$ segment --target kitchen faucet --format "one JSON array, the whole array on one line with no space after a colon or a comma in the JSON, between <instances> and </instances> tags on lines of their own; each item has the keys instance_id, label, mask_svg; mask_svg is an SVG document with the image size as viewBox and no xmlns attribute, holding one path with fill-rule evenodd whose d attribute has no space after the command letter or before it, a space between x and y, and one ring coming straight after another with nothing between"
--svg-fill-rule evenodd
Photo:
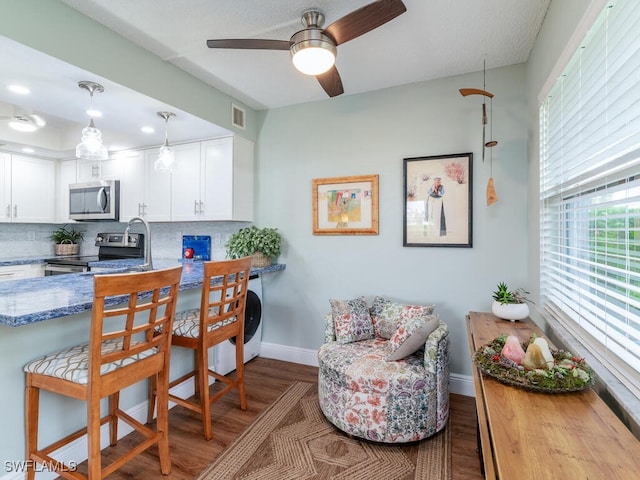
<instances>
[{"instance_id":1,"label":"kitchen faucet","mask_svg":"<svg viewBox=\"0 0 640 480\"><path fill-rule=\"evenodd\" d=\"M123 246L128 246L128 239L131 225L134 223L139 222L143 224L145 229L144 250L144 264L139 267L142 271L153 270L152 260L151 255L151 236L149 223L144 219L140 217L133 217L129 221L124 233L123 237Z\"/></svg>"}]
</instances>

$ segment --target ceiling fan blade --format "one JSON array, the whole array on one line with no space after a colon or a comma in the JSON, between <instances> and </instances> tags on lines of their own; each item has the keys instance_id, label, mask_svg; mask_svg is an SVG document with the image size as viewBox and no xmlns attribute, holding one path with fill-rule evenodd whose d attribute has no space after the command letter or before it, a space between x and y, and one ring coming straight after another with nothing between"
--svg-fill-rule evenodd
<instances>
[{"instance_id":1,"label":"ceiling fan blade","mask_svg":"<svg viewBox=\"0 0 640 480\"><path fill-rule=\"evenodd\" d=\"M330 97L334 97L342 94L344 91L340 76L334 64L334 66L325 73L316 76L320 84L325 91Z\"/></svg>"},{"instance_id":2,"label":"ceiling fan blade","mask_svg":"<svg viewBox=\"0 0 640 480\"><path fill-rule=\"evenodd\" d=\"M362 7L342 17L327 27L324 31L335 40L337 45L341 44L360 36L388 22L406 11L406 7L401 0L379 0Z\"/></svg>"},{"instance_id":3,"label":"ceiling fan blade","mask_svg":"<svg viewBox=\"0 0 640 480\"><path fill-rule=\"evenodd\" d=\"M291 42L287 40L277 40L255 39L220 39L218 40L207 40L207 47L212 48L247 49L283 50L290 50Z\"/></svg>"}]
</instances>

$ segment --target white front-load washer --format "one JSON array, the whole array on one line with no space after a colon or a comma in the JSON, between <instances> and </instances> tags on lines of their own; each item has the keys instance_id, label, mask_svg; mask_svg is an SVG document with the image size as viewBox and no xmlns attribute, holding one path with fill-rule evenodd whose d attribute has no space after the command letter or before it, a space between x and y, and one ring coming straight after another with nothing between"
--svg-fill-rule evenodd
<instances>
[{"instance_id":1,"label":"white front-load washer","mask_svg":"<svg viewBox=\"0 0 640 480\"><path fill-rule=\"evenodd\" d=\"M244 364L260 354L262 331L262 284L260 276L255 275L250 277L248 284L247 300L246 304L245 313L244 344ZM236 369L235 358L235 339L226 340L214 348L214 367L216 372L225 375Z\"/></svg>"}]
</instances>

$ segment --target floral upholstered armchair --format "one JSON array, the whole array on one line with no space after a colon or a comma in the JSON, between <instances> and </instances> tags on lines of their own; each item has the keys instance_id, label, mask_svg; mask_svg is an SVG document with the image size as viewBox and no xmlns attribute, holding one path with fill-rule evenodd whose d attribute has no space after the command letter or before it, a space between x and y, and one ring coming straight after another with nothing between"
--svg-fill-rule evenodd
<instances>
[{"instance_id":1,"label":"floral upholstered armchair","mask_svg":"<svg viewBox=\"0 0 640 480\"><path fill-rule=\"evenodd\" d=\"M319 369L318 390L321 409L328 420L347 434L379 442L392 443L413 442L430 436L445 428L449 415L449 337L447 325L433 314L433 306L415 306L402 304L376 296L370 309L364 297L347 301L331 300L332 312L325 315L325 342L318 351Z\"/></svg>"}]
</instances>

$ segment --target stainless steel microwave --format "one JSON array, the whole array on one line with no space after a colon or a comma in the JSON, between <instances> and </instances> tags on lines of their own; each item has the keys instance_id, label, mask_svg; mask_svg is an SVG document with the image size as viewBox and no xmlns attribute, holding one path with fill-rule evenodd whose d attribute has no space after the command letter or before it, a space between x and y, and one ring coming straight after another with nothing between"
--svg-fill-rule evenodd
<instances>
[{"instance_id":1,"label":"stainless steel microwave","mask_svg":"<svg viewBox=\"0 0 640 480\"><path fill-rule=\"evenodd\" d=\"M69 185L69 218L74 220L83 221L119 221L120 199L120 194L119 190L120 184L119 180L106 180L93 182L73 184Z\"/></svg>"}]
</instances>

